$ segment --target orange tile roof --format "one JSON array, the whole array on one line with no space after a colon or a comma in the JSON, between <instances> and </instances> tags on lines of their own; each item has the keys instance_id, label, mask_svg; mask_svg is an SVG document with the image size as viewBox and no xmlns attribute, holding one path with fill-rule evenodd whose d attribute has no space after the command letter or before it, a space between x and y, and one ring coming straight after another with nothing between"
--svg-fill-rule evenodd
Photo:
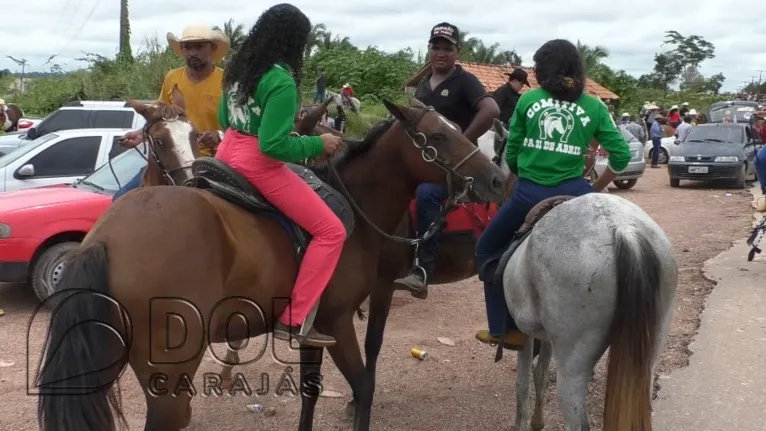
<instances>
[{"instance_id":1,"label":"orange tile roof","mask_svg":"<svg viewBox=\"0 0 766 431\"><path fill-rule=\"evenodd\" d=\"M508 66L463 62L458 62L465 70L475 75L488 92L492 92L507 82L507 77L506 73L512 73L514 66ZM619 100L619 96L588 78L586 82L585 92L601 99ZM407 80L403 87L415 87L420 82L430 69L430 64L426 63L418 72ZM528 74L528 78L531 88L523 87L521 93L539 87L532 69L522 67Z\"/></svg>"}]
</instances>

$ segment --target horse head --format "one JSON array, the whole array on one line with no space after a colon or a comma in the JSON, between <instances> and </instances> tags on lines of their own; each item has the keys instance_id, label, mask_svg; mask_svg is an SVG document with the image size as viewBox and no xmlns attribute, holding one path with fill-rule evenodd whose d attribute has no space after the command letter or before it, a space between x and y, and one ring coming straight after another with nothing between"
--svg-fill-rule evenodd
<instances>
[{"instance_id":1,"label":"horse head","mask_svg":"<svg viewBox=\"0 0 766 431\"><path fill-rule=\"evenodd\" d=\"M384 100L385 107L401 125L406 136L405 140L409 145L404 146L402 155L406 169L417 183L442 183L447 182L449 186L471 188L473 192L485 201L495 201L501 199L505 176L501 170L470 141L463 135L460 128L430 107L424 105L416 99L412 99L410 106L403 106Z\"/></svg>"},{"instance_id":2,"label":"horse head","mask_svg":"<svg viewBox=\"0 0 766 431\"><path fill-rule=\"evenodd\" d=\"M332 98L327 98L322 104L317 106L310 110L308 112L303 118L300 118L295 122L293 130L301 135L307 135L311 134L327 111L329 104L333 102Z\"/></svg>"},{"instance_id":3,"label":"horse head","mask_svg":"<svg viewBox=\"0 0 766 431\"><path fill-rule=\"evenodd\" d=\"M200 155L198 141L198 132L185 116L183 109L174 104L159 103L155 105L146 105L133 101L128 101L128 105L134 109L146 120L143 130L144 139L149 145L148 167L144 177L144 185L175 184L181 185L184 181L192 178L191 164Z\"/></svg>"}]
</instances>

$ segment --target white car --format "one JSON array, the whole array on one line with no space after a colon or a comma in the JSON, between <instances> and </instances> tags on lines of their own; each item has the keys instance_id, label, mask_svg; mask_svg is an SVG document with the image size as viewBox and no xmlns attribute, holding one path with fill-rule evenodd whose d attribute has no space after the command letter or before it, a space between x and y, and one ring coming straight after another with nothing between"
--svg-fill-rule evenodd
<instances>
[{"instance_id":1,"label":"white car","mask_svg":"<svg viewBox=\"0 0 766 431\"><path fill-rule=\"evenodd\" d=\"M132 129L78 129L74 130L63 130L49 133L5 155L0 158L0 192L4 192L60 184L69 184L90 174L126 149L118 144L118 139Z\"/></svg>"},{"instance_id":2,"label":"white car","mask_svg":"<svg viewBox=\"0 0 766 431\"><path fill-rule=\"evenodd\" d=\"M674 137L666 137L661 139L661 150L659 156L659 164L667 164L670 156L673 154L673 150L676 146L675 142L676 138ZM648 161L652 161L653 145L649 139L644 146L645 157Z\"/></svg>"},{"instance_id":3,"label":"white car","mask_svg":"<svg viewBox=\"0 0 766 431\"><path fill-rule=\"evenodd\" d=\"M0 136L0 155L7 154L49 133L63 130L97 128L103 129L110 128L126 128L137 129L145 125L145 119L123 101L74 101L66 104L34 125L6 135ZM155 103L151 101L147 103Z\"/></svg>"}]
</instances>

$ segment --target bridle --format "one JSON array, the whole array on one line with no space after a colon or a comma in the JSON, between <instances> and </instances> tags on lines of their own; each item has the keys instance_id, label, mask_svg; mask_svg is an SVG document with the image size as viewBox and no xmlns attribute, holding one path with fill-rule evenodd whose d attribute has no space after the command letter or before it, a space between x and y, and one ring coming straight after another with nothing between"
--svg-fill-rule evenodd
<instances>
[{"instance_id":1,"label":"bridle","mask_svg":"<svg viewBox=\"0 0 766 431\"><path fill-rule=\"evenodd\" d=\"M147 152L154 162L159 167L162 172L162 176L167 180L169 184L173 186L177 185L171 176L176 172L183 170L192 169L192 164L182 165L173 169L168 169L158 156L155 147L163 148L165 144L162 140L154 137L149 132L152 127L159 123L163 122L167 123L177 121L182 121L186 122L186 118L181 114L171 118L166 118L161 116L153 118L151 121L146 122L142 130L142 142L148 142L148 150ZM118 188L122 188L112 166L110 157L109 165L117 183ZM137 147L133 147L141 156L145 160L149 163L149 158Z\"/></svg>"},{"instance_id":2,"label":"bridle","mask_svg":"<svg viewBox=\"0 0 766 431\"><path fill-rule=\"evenodd\" d=\"M457 170L481 150L477 147L453 167L450 161L441 158L437 150L430 142L443 140L443 136L438 133L426 134L417 130L417 126L427 113L434 111L433 107L427 106L420 111L413 121L402 121L405 132L410 139L413 145L421 151L421 156L426 162L435 164L446 173L448 193L447 203L438 218L434 220L425 232L419 237L413 239L388 234L371 221L358 205L348 191L330 159L327 161L328 169L339 185L339 189L358 215L375 230L386 239L410 245L417 245L429 239L439 231L443 220L450 211L457 205L459 200L465 196L472 190L473 177L461 175ZM457 178L463 182L463 187L458 194L452 187L452 180L453 176Z\"/></svg>"}]
</instances>

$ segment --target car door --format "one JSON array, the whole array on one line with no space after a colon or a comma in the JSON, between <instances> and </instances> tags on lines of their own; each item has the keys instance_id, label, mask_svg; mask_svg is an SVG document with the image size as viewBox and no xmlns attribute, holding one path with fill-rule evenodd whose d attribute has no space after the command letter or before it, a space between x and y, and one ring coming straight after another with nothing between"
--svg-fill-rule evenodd
<instances>
[{"instance_id":1,"label":"car door","mask_svg":"<svg viewBox=\"0 0 766 431\"><path fill-rule=\"evenodd\" d=\"M103 134L92 134L94 135L69 136L53 140L40 150L36 150L33 154L26 155L8 166L6 173L6 191L16 190L61 184L69 184L90 174L96 169L102 149ZM30 173L28 168L21 169L29 164L32 168Z\"/></svg>"}]
</instances>

